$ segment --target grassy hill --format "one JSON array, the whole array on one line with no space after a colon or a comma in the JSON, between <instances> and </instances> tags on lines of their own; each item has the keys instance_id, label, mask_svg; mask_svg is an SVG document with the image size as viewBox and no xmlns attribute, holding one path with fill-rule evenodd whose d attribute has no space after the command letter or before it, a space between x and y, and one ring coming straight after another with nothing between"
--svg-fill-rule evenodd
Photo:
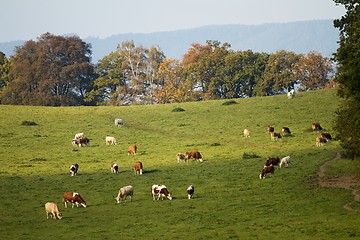
<instances>
[{"instance_id":1,"label":"grassy hill","mask_svg":"<svg viewBox=\"0 0 360 240\"><path fill-rule=\"evenodd\" d=\"M312 121L319 121L324 129L334 135L332 124L339 102L334 89L296 94L295 98L290 100L284 95L235 100L236 104L226 105L227 100L163 105L116 107L58 107L0 106L0 162L1 201L0 208L0 232L3 239L67 239L73 234L82 239L229 239L346 239L360 237L358 225L360 218L357 212L347 211L342 206L353 199L350 191L334 188L321 188L316 183L316 173L323 163L335 157L336 152L340 151L338 142L333 141L322 147L316 147L315 138L320 134L310 131ZM258 176L267 157L291 155L292 162L289 168L275 169L275 176L260 180ZM78 191L88 204L87 208L64 208L61 199L64 191ZM153 183L166 184L174 200L152 201L151 187ZM336 175L352 174L358 171L351 160L339 159L329 173ZM177 163L176 153L198 149L204 157L204 162ZM46 220L44 204L49 201L58 202L63 215L63 220ZM114 199L119 188L132 183L135 189L133 200L117 204ZM274 126L277 132L284 126L289 127L294 134L279 141L271 141L267 129L268 124ZM81 148L71 145L72 137L80 131L91 139L90 146ZM132 167L135 160L143 161L144 175L134 175ZM74 163L80 164L78 176L70 177L68 168ZM130 144L137 144L139 153L135 156L127 156L127 149ZM191 184L195 186L195 199L187 200L186 188ZM106 135L117 137L117 146L105 146ZM115 161L119 166L119 174L111 174L110 167ZM124 118L125 126L115 127L114 118ZM243 136L243 128L251 130L251 138L246 140ZM351 202L352 209L360 210L359 202ZM22 125L23 120L37 123L33 126ZM243 158L244 154L261 156L259 158ZM184 112L174 112L173 108L184 108Z\"/></svg>"}]
</instances>

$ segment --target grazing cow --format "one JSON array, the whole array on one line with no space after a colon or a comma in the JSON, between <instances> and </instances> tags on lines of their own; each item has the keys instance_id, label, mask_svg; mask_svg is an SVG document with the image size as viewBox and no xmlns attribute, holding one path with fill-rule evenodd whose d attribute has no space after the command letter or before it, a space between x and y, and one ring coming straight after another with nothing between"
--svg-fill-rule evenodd
<instances>
[{"instance_id":1,"label":"grazing cow","mask_svg":"<svg viewBox=\"0 0 360 240\"><path fill-rule=\"evenodd\" d=\"M332 134L326 133L321 133L321 137L327 139L328 140L332 140L333 139L331 135Z\"/></svg>"},{"instance_id":2,"label":"grazing cow","mask_svg":"<svg viewBox=\"0 0 360 240\"><path fill-rule=\"evenodd\" d=\"M170 193L165 185L154 185L156 184L152 185L152 190L153 200L155 200L156 196L158 201L161 195L162 199L162 201L164 197L169 198L167 199L172 200L171 194Z\"/></svg>"},{"instance_id":3,"label":"grazing cow","mask_svg":"<svg viewBox=\"0 0 360 240\"><path fill-rule=\"evenodd\" d=\"M106 145L116 145L117 143L116 138L115 137L107 136L106 135L105 142L106 140Z\"/></svg>"},{"instance_id":4,"label":"grazing cow","mask_svg":"<svg viewBox=\"0 0 360 240\"><path fill-rule=\"evenodd\" d=\"M272 140L280 139L280 141L282 137L280 133L272 132L270 133L271 139Z\"/></svg>"},{"instance_id":5,"label":"grazing cow","mask_svg":"<svg viewBox=\"0 0 360 240\"><path fill-rule=\"evenodd\" d=\"M118 166L115 162L114 164L112 164L111 168L111 172L114 173L118 173Z\"/></svg>"},{"instance_id":6,"label":"grazing cow","mask_svg":"<svg viewBox=\"0 0 360 240\"><path fill-rule=\"evenodd\" d=\"M288 99L290 99L294 97L294 93L295 93L294 89L293 89L287 93Z\"/></svg>"},{"instance_id":7,"label":"grazing cow","mask_svg":"<svg viewBox=\"0 0 360 240\"><path fill-rule=\"evenodd\" d=\"M191 185L187 188L187 192L188 198L189 199L193 198L194 191L194 187L195 186Z\"/></svg>"},{"instance_id":8,"label":"grazing cow","mask_svg":"<svg viewBox=\"0 0 360 240\"><path fill-rule=\"evenodd\" d=\"M313 131L321 131L322 130L322 126L321 128L320 123L316 122L312 123L312 127L311 125Z\"/></svg>"},{"instance_id":9,"label":"grazing cow","mask_svg":"<svg viewBox=\"0 0 360 240\"><path fill-rule=\"evenodd\" d=\"M282 134L285 135L291 135L291 132L289 128L287 127L282 127Z\"/></svg>"},{"instance_id":10,"label":"grazing cow","mask_svg":"<svg viewBox=\"0 0 360 240\"><path fill-rule=\"evenodd\" d=\"M45 205L45 209L47 220L50 214L50 218L53 218L55 221L57 216L58 219L62 219L62 215L57 204L52 202L47 202Z\"/></svg>"},{"instance_id":11,"label":"grazing cow","mask_svg":"<svg viewBox=\"0 0 360 240\"><path fill-rule=\"evenodd\" d=\"M264 166L259 176L260 180L261 179L265 178L268 173L270 173L272 175L274 174L274 170L275 170L273 165L269 165L271 166Z\"/></svg>"},{"instance_id":12,"label":"grazing cow","mask_svg":"<svg viewBox=\"0 0 360 240\"><path fill-rule=\"evenodd\" d=\"M77 140L81 138L84 138L84 133L77 133L76 135L75 133L74 140Z\"/></svg>"},{"instance_id":13,"label":"grazing cow","mask_svg":"<svg viewBox=\"0 0 360 240\"><path fill-rule=\"evenodd\" d=\"M128 151L128 155L129 157L132 153L132 155L136 155L137 150L137 146L135 145L131 145L132 146L129 146Z\"/></svg>"},{"instance_id":14,"label":"grazing cow","mask_svg":"<svg viewBox=\"0 0 360 240\"><path fill-rule=\"evenodd\" d=\"M73 144L76 143L76 145L80 147L85 146L88 144L89 144L90 140L89 139L85 137L86 138L80 138L75 140L74 138L73 143Z\"/></svg>"},{"instance_id":15,"label":"grazing cow","mask_svg":"<svg viewBox=\"0 0 360 240\"><path fill-rule=\"evenodd\" d=\"M316 140L316 145L317 147L321 146L326 143L327 143L328 140L325 138L321 137L317 137Z\"/></svg>"},{"instance_id":16,"label":"grazing cow","mask_svg":"<svg viewBox=\"0 0 360 240\"><path fill-rule=\"evenodd\" d=\"M246 129L245 128L243 134L244 132L244 137L249 138L250 138L250 131Z\"/></svg>"},{"instance_id":17,"label":"grazing cow","mask_svg":"<svg viewBox=\"0 0 360 240\"><path fill-rule=\"evenodd\" d=\"M291 160L290 156L287 156L285 157L280 160L280 164L279 167L281 168L282 165L285 165L285 167L289 167L288 166Z\"/></svg>"},{"instance_id":18,"label":"grazing cow","mask_svg":"<svg viewBox=\"0 0 360 240\"><path fill-rule=\"evenodd\" d=\"M195 158L193 159L198 160L201 162L203 161L202 156L199 151L193 151L189 152L186 152L185 156L187 161L191 158Z\"/></svg>"},{"instance_id":19,"label":"grazing cow","mask_svg":"<svg viewBox=\"0 0 360 240\"><path fill-rule=\"evenodd\" d=\"M134 168L135 174L142 174L143 172L143 166L142 162L138 161L137 160L134 164Z\"/></svg>"},{"instance_id":20,"label":"grazing cow","mask_svg":"<svg viewBox=\"0 0 360 240\"><path fill-rule=\"evenodd\" d=\"M269 125L267 129L268 133L270 133L274 132L274 127L270 126Z\"/></svg>"},{"instance_id":21,"label":"grazing cow","mask_svg":"<svg viewBox=\"0 0 360 240\"><path fill-rule=\"evenodd\" d=\"M181 161L187 162L187 160L185 154L181 153L179 153L175 156L177 156L177 162L179 163Z\"/></svg>"},{"instance_id":22,"label":"grazing cow","mask_svg":"<svg viewBox=\"0 0 360 240\"><path fill-rule=\"evenodd\" d=\"M269 165L278 166L278 168L280 164L280 160L279 157L270 157L272 158L267 158L266 163L265 161L265 166L271 166Z\"/></svg>"},{"instance_id":23,"label":"grazing cow","mask_svg":"<svg viewBox=\"0 0 360 240\"><path fill-rule=\"evenodd\" d=\"M79 203L80 204L84 207L87 207L86 203L80 195L79 193L73 192L65 192L63 195L63 200L65 208L67 208L67 204L68 202L72 203L72 207L73 209L75 203L78 208Z\"/></svg>"},{"instance_id":24,"label":"grazing cow","mask_svg":"<svg viewBox=\"0 0 360 240\"><path fill-rule=\"evenodd\" d=\"M115 126L123 126L124 124L123 120L121 119L115 119Z\"/></svg>"},{"instance_id":25,"label":"grazing cow","mask_svg":"<svg viewBox=\"0 0 360 240\"><path fill-rule=\"evenodd\" d=\"M134 187L131 185L130 185L120 188L117 196L115 199L117 202L118 203L119 203L124 199L126 202L126 196L129 196L130 200L131 203L132 201L132 199L134 191Z\"/></svg>"},{"instance_id":26,"label":"grazing cow","mask_svg":"<svg viewBox=\"0 0 360 240\"><path fill-rule=\"evenodd\" d=\"M78 175L77 174L79 166L76 162L75 164L71 165L70 170L71 177L72 176Z\"/></svg>"}]
</instances>

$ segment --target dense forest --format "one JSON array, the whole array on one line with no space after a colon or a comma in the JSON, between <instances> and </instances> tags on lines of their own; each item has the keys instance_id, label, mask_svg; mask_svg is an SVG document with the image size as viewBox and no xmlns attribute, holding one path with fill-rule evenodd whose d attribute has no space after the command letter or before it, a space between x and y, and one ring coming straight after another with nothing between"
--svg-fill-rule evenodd
<instances>
[{"instance_id":1,"label":"dense forest","mask_svg":"<svg viewBox=\"0 0 360 240\"><path fill-rule=\"evenodd\" d=\"M316 52L310 52L305 55L283 50L272 54L262 52L244 51L233 51L230 44L212 40L208 40L205 44L193 43L181 60L167 58L162 50L157 46L146 48L140 45L136 46L133 41L126 41L118 44L117 48L111 53L99 60L97 64L91 63L91 45L76 36L70 36L66 37L45 33L35 41L31 40L16 48L14 56L7 57L0 51L0 96L1 104L58 106L81 105L118 105L166 103L215 99L242 98L257 96L267 96L284 93L294 88L300 91L312 90L331 86L334 74L334 63L329 59Z\"/></svg>"}]
</instances>

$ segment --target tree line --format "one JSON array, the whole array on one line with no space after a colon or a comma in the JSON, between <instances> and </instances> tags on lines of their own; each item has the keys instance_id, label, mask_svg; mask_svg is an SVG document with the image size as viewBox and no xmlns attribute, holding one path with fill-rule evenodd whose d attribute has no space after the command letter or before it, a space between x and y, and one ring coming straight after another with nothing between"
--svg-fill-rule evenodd
<instances>
[{"instance_id":1,"label":"tree line","mask_svg":"<svg viewBox=\"0 0 360 240\"><path fill-rule=\"evenodd\" d=\"M65 37L46 33L36 39L28 41L21 46L16 47L14 55L8 58L0 51L0 104L27 105L62 106L79 105L118 105L167 103L219 99L242 98L257 96L268 96L285 93L291 89L296 88L301 91L313 90L329 86L334 76L334 62L316 52L310 52L306 54L299 54L289 51L281 50L275 53L254 52L250 50L244 51L233 51L229 43L222 43L218 41L208 40L205 44L193 43L181 60L168 58L160 48L155 45L149 48L137 45L131 40L120 43L115 50L99 60L97 64L91 63L91 45L86 43L76 36Z\"/></svg>"}]
</instances>

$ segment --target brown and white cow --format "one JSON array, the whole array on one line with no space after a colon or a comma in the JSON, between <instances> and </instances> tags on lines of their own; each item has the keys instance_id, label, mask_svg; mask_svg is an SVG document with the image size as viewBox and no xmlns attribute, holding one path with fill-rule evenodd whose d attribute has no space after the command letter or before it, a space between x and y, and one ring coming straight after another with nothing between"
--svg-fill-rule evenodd
<instances>
[{"instance_id":1,"label":"brown and white cow","mask_svg":"<svg viewBox=\"0 0 360 240\"><path fill-rule=\"evenodd\" d=\"M265 163L265 166L269 166L271 165L280 167L279 166L281 161L280 161L279 157L270 157L269 159L268 157Z\"/></svg>"},{"instance_id":2,"label":"brown and white cow","mask_svg":"<svg viewBox=\"0 0 360 240\"><path fill-rule=\"evenodd\" d=\"M317 147L321 146L326 143L327 143L328 140L325 138L321 137L317 137L316 140L316 145Z\"/></svg>"},{"instance_id":3,"label":"brown and white cow","mask_svg":"<svg viewBox=\"0 0 360 240\"><path fill-rule=\"evenodd\" d=\"M132 201L132 199L134 191L134 187L131 185L127 185L129 186L125 186L119 189L117 197L115 199L117 202L118 203L122 202L123 198L126 202L126 197L129 196L130 200L131 203Z\"/></svg>"},{"instance_id":4,"label":"brown and white cow","mask_svg":"<svg viewBox=\"0 0 360 240\"><path fill-rule=\"evenodd\" d=\"M72 207L73 209L75 203L78 208L78 206L79 204L83 206L83 207L87 207L86 203L80 195L79 193L73 192L65 192L63 195L63 200L65 208L67 208L67 203L72 203Z\"/></svg>"},{"instance_id":5,"label":"brown and white cow","mask_svg":"<svg viewBox=\"0 0 360 240\"><path fill-rule=\"evenodd\" d=\"M330 133L321 133L321 137L327 139L328 140L332 140L333 139Z\"/></svg>"},{"instance_id":6,"label":"brown and white cow","mask_svg":"<svg viewBox=\"0 0 360 240\"><path fill-rule=\"evenodd\" d=\"M203 161L202 156L199 151L193 151L189 152L186 152L185 155L187 161L191 159L192 158L196 160L199 160L201 162Z\"/></svg>"},{"instance_id":7,"label":"brown and white cow","mask_svg":"<svg viewBox=\"0 0 360 240\"><path fill-rule=\"evenodd\" d=\"M267 131L269 133L274 132L274 127L270 126L268 126Z\"/></svg>"},{"instance_id":8,"label":"brown and white cow","mask_svg":"<svg viewBox=\"0 0 360 240\"><path fill-rule=\"evenodd\" d=\"M191 185L187 188L187 192L188 198L189 199L193 198L194 191L194 187L195 186Z\"/></svg>"},{"instance_id":9,"label":"brown and white cow","mask_svg":"<svg viewBox=\"0 0 360 240\"><path fill-rule=\"evenodd\" d=\"M271 166L264 166L259 176L260 179L262 179L266 177L266 175L270 173L272 175L274 174L274 170L275 170L273 165L269 165Z\"/></svg>"},{"instance_id":10,"label":"brown and white cow","mask_svg":"<svg viewBox=\"0 0 360 240\"><path fill-rule=\"evenodd\" d=\"M185 154L181 153L179 153L175 156L177 156L177 162L179 163L181 161L187 162L187 160Z\"/></svg>"},{"instance_id":11,"label":"brown and white cow","mask_svg":"<svg viewBox=\"0 0 360 240\"><path fill-rule=\"evenodd\" d=\"M73 140L73 144L78 146L81 147L88 145L90 141L91 140L85 137L83 138L75 139ZM75 143L77 144L74 144Z\"/></svg>"},{"instance_id":12,"label":"brown and white cow","mask_svg":"<svg viewBox=\"0 0 360 240\"><path fill-rule=\"evenodd\" d=\"M111 172L114 173L118 173L118 166L115 162L114 164L112 164L111 168Z\"/></svg>"},{"instance_id":13,"label":"brown and white cow","mask_svg":"<svg viewBox=\"0 0 360 240\"><path fill-rule=\"evenodd\" d=\"M291 132L289 128L287 127L282 127L282 134L285 135L291 135Z\"/></svg>"},{"instance_id":14,"label":"brown and white cow","mask_svg":"<svg viewBox=\"0 0 360 240\"><path fill-rule=\"evenodd\" d=\"M134 168L135 174L143 174L143 165L141 161L136 161L134 164Z\"/></svg>"},{"instance_id":15,"label":"brown and white cow","mask_svg":"<svg viewBox=\"0 0 360 240\"><path fill-rule=\"evenodd\" d=\"M271 139L272 140L280 139L280 141L282 137L280 133L274 132L272 132L270 133Z\"/></svg>"},{"instance_id":16,"label":"brown and white cow","mask_svg":"<svg viewBox=\"0 0 360 240\"><path fill-rule=\"evenodd\" d=\"M57 204L58 203L48 202L45 205L45 209L47 220L50 214L50 218L53 218L55 220L57 216L58 219L62 219L62 215Z\"/></svg>"},{"instance_id":17,"label":"brown and white cow","mask_svg":"<svg viewBox=\"0 0 360 240\"><path fill-rule=\"evenodd\" d=\"M161 195L162 201L164 197L169 198L167 199L172 200L171 193L170 193L165 185L159 185L153 184L151 190L152 188L152 192L153 200L155 200L157 196L157 199L158 201Z\"/></svg>"},{"instance_id":18,"label":"brown and white cow","mask_svg":"<svg viewBox=\"0 0 360 240\"><path fill-rule=\"evenodd\" d=\"M130 147L129 145L128 151L128 155L136 155L137 150L137 146L135 145L131 145Z\"/></svg>"},{"instance_id":19,"label":"brown and white cow","mask_svg":"<svg viewBox=\"0 0 360 240\"><path fill-rule=\"evenodd\" d=\"M321 128L320 123L316 122L312 123L312 126L311 127L313 131L321 131L322 130L322 126Z\"/></svg>"},{"instance_id":20,"label":"brown and white cow","mask_svg":"<svg viewBox=\"0 0 360 240\"><path fill-rule=\"evenodd\" d=\"M244 129L243 134L244 132L244 137L246 138L250 138L250 131L248 129Z\"/></svg>"}]
</instances>

